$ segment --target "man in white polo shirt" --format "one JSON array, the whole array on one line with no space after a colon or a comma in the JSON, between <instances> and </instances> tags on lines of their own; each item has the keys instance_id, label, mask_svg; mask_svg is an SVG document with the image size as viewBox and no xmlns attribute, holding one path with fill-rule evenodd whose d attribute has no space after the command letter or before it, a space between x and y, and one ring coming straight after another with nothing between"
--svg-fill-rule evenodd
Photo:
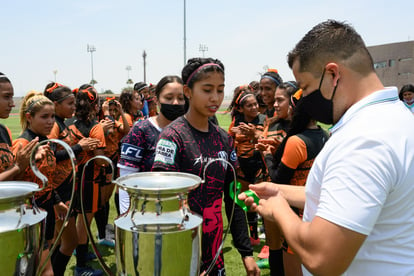
<instances>
[{"instance_id":1,"label":"man in white polo shirt","mask_svg":"<svg viewBox=\"0 0 414 276\"><path fill-rule=\"evenodd\" d=\"M398 98L397 87L385 88L375 73L372 59L360 35L349 25L329 19L310 30L288 55L288 62L303 92L303 103L308 111L316 120L333 125L330 138L316 159L310 172L305 188L271 183L255 184L250 187L261 199L258 205L243 193L239 197L266 218L275 221L281 229L289 245L302 262L304 275L414 275L414 127L414 117ZM303 222L292 210L289 205L304 208Z\"/></svg>"}]
</instances>

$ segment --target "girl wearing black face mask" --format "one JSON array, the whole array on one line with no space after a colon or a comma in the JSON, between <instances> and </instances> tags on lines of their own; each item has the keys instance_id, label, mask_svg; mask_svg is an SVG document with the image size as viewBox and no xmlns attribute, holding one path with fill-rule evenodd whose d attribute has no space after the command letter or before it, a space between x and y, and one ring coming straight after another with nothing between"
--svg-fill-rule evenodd
<instances>
[{"instance_id":1,"label":"girl wearing black face mask","mask_svg":"<svg viewBox=\"0 0 414 276\"><path fill-rule=\"evenodd\" d=\"M126 175L131 173L147 171L151 170L155 154L155 148L158 137L161 131L174 120L185 113L185 101L183 91L183 83L180 77L176 76L165 76L157 84L155 93L160 111L158 115L149 118L143 121L137 122L122 141L121 150L121 157L118 166L120 170L120 176ZM119 205L121 214L128 210L129 204L129 196L124 190L119 190Z\"/></svg>"}]
</instances>

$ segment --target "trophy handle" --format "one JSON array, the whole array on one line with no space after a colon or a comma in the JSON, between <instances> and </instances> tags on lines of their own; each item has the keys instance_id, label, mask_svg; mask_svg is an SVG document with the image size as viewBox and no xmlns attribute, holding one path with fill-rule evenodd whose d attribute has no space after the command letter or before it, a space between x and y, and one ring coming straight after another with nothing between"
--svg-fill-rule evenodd
<instances>
[{"instance_id":1,"label":"trophy handle","mask_svg":"<svg viewBox=\"0 0 414 276\"><path fill-rule=\"evenodd\" d=\"M56 240L59 240L64 230L72 210L73 198L75 194L76 180L76 158L74 153L70 146L66 143L61 140L57 139L48 139L43 141L36 145L31 154L30 159L30 166L33 172L43 183L43 187L38 189L37 191L41 191L47 187L48 181L47 177L40 172L36 164L35 155L39 146L52 142L61 145L68 154L70 162L71 160L72 172L72 194L70 200L70 204L68 207L68 211L63 222L63 226L57 235ZM57 246L57 243L54 243L45 261L39 268L36 275L41 275L49 259L53 253Z\"/></svg>"},{"instance_id":2,"label":"trophy handle","mask_svg":"<svg viewBox=\"0 0 414 276\"><path fill-rule=\"evenodd\" d=\"M39 146L52 142L61 145L68 154L70 162L71 160L72 172L72 194L70 200L70 204L68 207L68 211L63 222L63 226L57 235L56 240L59 240L64 230L72 210L73 206L73 198L75 194L76 180L76 158L74 153L70 146L66 143L61 140L57 139L48 139L43 141L36 145L31 154L30 159L30 166L33 172L43 183L43 187L38 189L37 191L41 191L47 187L48 181L47 177L40 172L36 164L35 155ZM57 246L57 243L54 243L46 259L43 264L39 266L36 275L41 275L49 259L53 253Z\"/></svg>"},{"instance_id":3,"label":"trophy handle","mask_svg":"<svg viewBox=\"0 0 414 276\"><path fill-rule=\"evenodd\" d=\"M91 232L90 225L88 225L88 222L84 208L83 188L84 184L84 178L85 170L89 163L94 160L97 159L102 159L106 161L110 166L112 170L112 180L110 181L114 182L114 169L112 161L107 157L102 155L98 155L88 160L85 164L83 168L81 177L80 194L81 208L83 221L87 231L87 234L91 243L93 250L95 253L101 266L107 274L111 276L115 276L110 269L106 264L98 250L96 244L94 237Z\"/></svg>"}]
</instances>

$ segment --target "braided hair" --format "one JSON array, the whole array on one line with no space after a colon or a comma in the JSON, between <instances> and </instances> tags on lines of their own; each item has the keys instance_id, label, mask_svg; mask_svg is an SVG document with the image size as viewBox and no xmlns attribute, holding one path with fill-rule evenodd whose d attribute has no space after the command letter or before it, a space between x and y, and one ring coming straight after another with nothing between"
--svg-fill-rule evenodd
<instances>
[{"instance_id":1,"label":"braided hair","mask_svg":"<svg viewBox=\"0 0 414 276\"><path fill-rule=\"evenodd\" d=\"M194 83L200 80L204 77L206 73L213 72L221 72L224 76L224 66L220 60L211 58L191 58L184 67L181 74L183 82L190 88L193 88Z\"/></svg>"}]
</instances>

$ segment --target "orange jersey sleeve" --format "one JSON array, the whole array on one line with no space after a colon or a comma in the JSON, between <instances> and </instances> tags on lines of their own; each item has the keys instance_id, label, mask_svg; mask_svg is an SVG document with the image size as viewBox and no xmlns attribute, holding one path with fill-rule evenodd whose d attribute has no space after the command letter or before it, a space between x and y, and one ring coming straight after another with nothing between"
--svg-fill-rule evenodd
<instances>
[{"instance_id":1,"label":"orange jersey sleeve","mask_svg":"<svg viewBox=\"0 0 414 276\"><path fill-rule=\"evenodd\" d=\"M124 113L125 116L130 127L134 126L133 125L133 120L132 116L128 113Z\"/></svg>"},{"instance_id":2,"label":"orange jersey sleeve","mask_svg":"<svg viewBox=\"0 0 414 276\"><path fill-rule=\"evenodd\" d=\"M92 128L89 134L89 137L98 139L100 142L97 148L98 149L104 149L106 146L106 144L104 132L102 125L98 123L94 126Z\"/></svg>"},{"instance_id":3,"label":"orange jersey sleeve","mask_svg":"<svg viewBox=\"0 0 414 276\"><path fill-rule=\"evenodd\" d=\"M46 155L43 159L36 162L36 164L40 172L46 176L50 181L56 168L56 160L52 151L46 153ZM23 178L23 180L39 184L39 187L42 187L43 184L37 176L35 176L30 166L26 168ZM29 141L23 138L18 138L13 142L12 151L15 156L21 144L21 148L25 147L29 142ZM48 188L36 194L36 198L37 197L44 194L52 189L52 185L49 185Z\"/></svg>"},{"instance_id":4,"label":"orange jersey sleeve","mask_svg":"<svg viewBox=\"0 0 414 276\"><path fill-rule=\"evenodd\" d=\"M287 166L292 169L296 169L299 165L307 160L307 150L305 142L297 136L293 136L289 137L286 143L281 162Z\"/></svg>"}]
</instances>

